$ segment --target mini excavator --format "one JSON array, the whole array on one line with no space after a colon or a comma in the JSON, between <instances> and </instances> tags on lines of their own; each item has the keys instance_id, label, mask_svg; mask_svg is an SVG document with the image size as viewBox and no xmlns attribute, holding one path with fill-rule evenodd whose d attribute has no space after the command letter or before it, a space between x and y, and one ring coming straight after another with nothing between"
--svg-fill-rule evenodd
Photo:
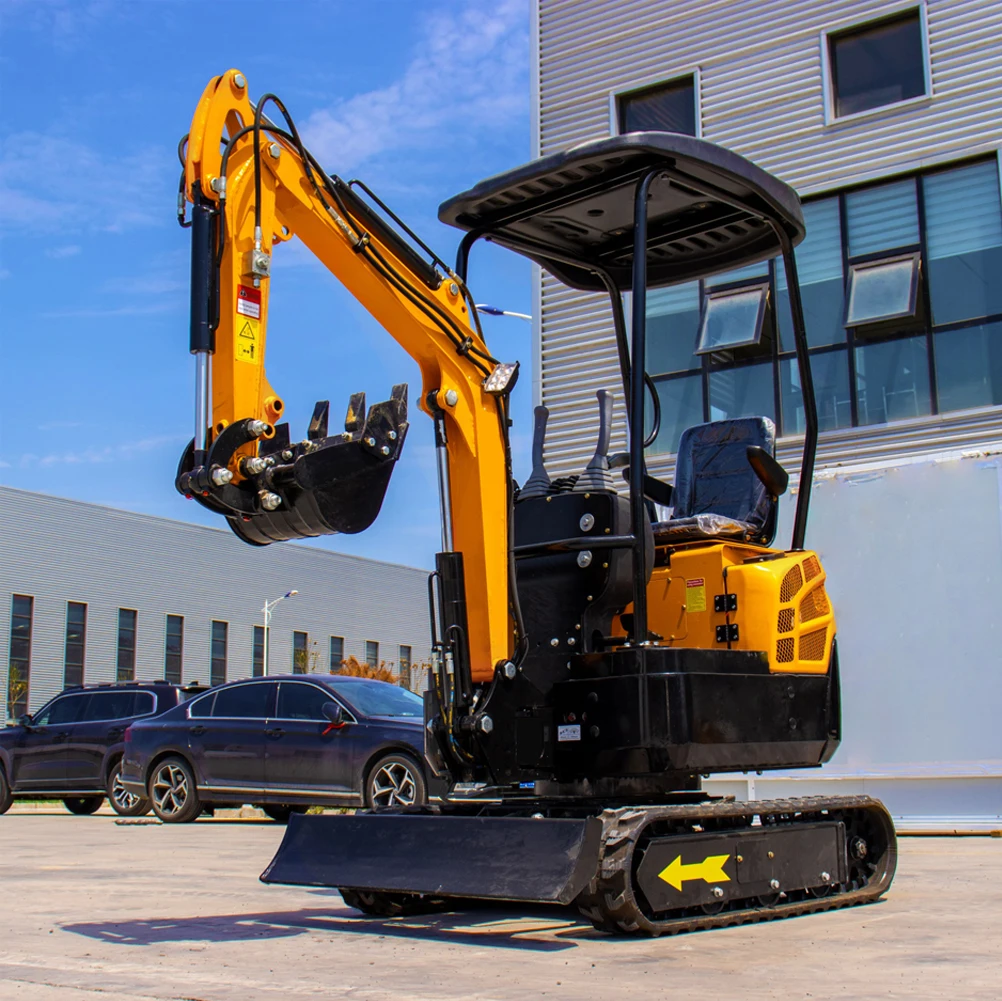
<instances>
[{"instance_id":1,"label":"mini excavator","mask_svg":"<svg viewBox=\"0 0 1002 1001\"><path fill-rule=\"evenodd\" d=\"M304 439L295 441L264 367L271 256L295 234L419 364L422 381L418 407L434 421L443 541L429 585L433 661L424 698L429 804L346 815L294 815L263 881L338 888L348 904L369 914L392 915L453 906L462 898L574 904L602 931L656 935L793 915L877 900L889 887L896 864L895 828L881 803L864 795L742 802L701 790L705 774L816 767L829 760L840 743L840 693L835 624L820 558L804 548L818 424L793 250L806 231L795 191L739 155L700 139L664 132L633 133L587 142L493 177L443 203L439 219L464 231L453 267L437 256L362 183L328 175L304 145L283 103L270 93L251 103L244 75L233 69L209 82L181 148L180 222L191 229L191 349L196 361L195 435L179 464L176 488L223 517L251 545L364 529L376 518L409 428L406 385L367 409L363 393L351 397L343 431L330 432L328 402L318 402ZM762 416L700 424L682 433L672 485L651 476L644 461L660 422L658 398L645 371L647 291L775 258L785 267L807 425L790 547L774 548L777 504L789 478L774 456L774 426ZM581 474L550 479L543 462L547 409L536 408L532 474L519 489L511 474L509 399L519 368L490 354L466 280L469 251L483 239L528 257L570 288L608 294L628 416L627 451L609 456L612 393L598 391L598 448ZM626 324L623 292L632 292L632 324Z\"/></svg>"}]
</instances>

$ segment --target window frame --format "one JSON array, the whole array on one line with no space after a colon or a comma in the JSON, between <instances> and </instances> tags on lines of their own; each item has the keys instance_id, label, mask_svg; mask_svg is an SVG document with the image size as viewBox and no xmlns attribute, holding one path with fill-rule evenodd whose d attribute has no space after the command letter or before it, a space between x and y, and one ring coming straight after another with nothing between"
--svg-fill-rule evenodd
<instances>
[{"instance_id":1,"label":"window frame","mask_svg":"<svg viewBox=\"0 0 1002 1001\"><path fill-rule=\"evenodd\" d=\"M696 356L712 356L724 353L761 351L761 361L771 357L771 345L764 343L765 324L771 298L771 275L767 272L766 278L714 287L703 291L695 352ZM756 292L759 297L753 337L739 342L731 342L716 346L701 347L712 303L726 298Z\"/></svg>"},{"instance_id":2,"label":"window frame","mask_svg":"<svg viewBox=\"0 0 1002 1001\"><path fill-rule=\"evenodd\" d=\"M220 693L223 686L219 686L195 699L189 701L188 708L188 717L192 718L189 710L196 704L207 698L212 697L212 708L208 716L194 717L199 719L222 720L267 720L274 718L266 713L262 716L216 716L214 711L216 698ZM233 683L226 683L227 691L250 685L259 685L270 687L272 691L269 695L270 701L267 708L274 710L277 706L277 697L278 681L268 678L252 678Z\"/></svg>"},{"instance_id":3,"label":"window frame","mask_svg":"<svg viewBox=\"0 0 1002 1001\"><path fill-rule=\"evenodd\" d=\"M874 115L911 107L930 101L935 97L931 61L926 0L907 0L881 12L879 16L860 20L853 19L840 22L821 31L819 37L820 48L824 126L829 127L860 120ZM920 95L841 116L836 115L836 92L831 55L831 41L832 37L893 21L912 11L918 11L922 49L922 62L925 92Z\"/></svg>"},{"instance_id":4,"label":"window frame","mask_svg":"<svg viewBox=\"0 0 1002 1001\"><path fill-rule=\"evenodd\" d=\"M253 678L265 677L264 671L265 661L265 649L268 639L267 634L268 630L262 625L252 624L252 659L251 670ZM260 649L261 653L260 660L258 660L257 652L259 629L260 631ZM260 666L260 673L257 672Z\"/></svg>"},{"instance_id":5,"label":"window frame","mask_svg":"<svg viewBox=\"0 0 1002 1001\"><path fill-rule=\"evenodd\" d=\"M210 620L209 683L211 687L217 687L226 684L226 675L228 671L229 635L229 622L225 620ZM216 626L223 626L222 632L223 654L221 658L215 655L214 649L217 638L216 633ZM217 682L213 680L215 674L214 669L216 662L221 659L223 667L222 676L223 680Z\"/></svg>"},{"instance_id":6,"label":"window frame","mask_svg":"<svg viewBox=\"0 0 1002 1001\"><path fill-rule=\"evenodd\" d=\"M330 674L336 673L334 669L334 661L333 657L334 641L340 641L340 658L338 662L338 667L345 662L345 637L333 635L329 635L328 652L328 665Z\"/></svg>"},{"instance_id":7,"label":"window frame","mask_svg":"<svg viewBox=\"0 0 1002 1001\"><path fill-rule=\"evenodd\" d=\"M88 609L88 602L66 600L65 607L64 651L63 666L63 682L64 688L75 687L82 687L85 681ZM70 609L74 606L83 607L83 623L81 631L80 650L80 679L71 684L68 678L70 642L69 636L70 624Z\"/></svg>"},{"instance_id":8,"label":"window frame","mask_svg":"<svg viewBox=\"0 0 1002 1001\"><path fill-rule=\"evenodd\" d=\"M135 681L136 677L136 666L138 643L138 609L123 607L118 607L116 645L116 683L125 683ZM130 677L121 677L122 666L120 662L123 649L121 642L122 624L122 612L132 613L132 637Z\"/></svg>"},{"instance_id":9,"label":"window frame","mask_svg":"<svg viewBox=\"0 0 1002 1001\"><path fill-rule=\"evenodd\" d=\"M310 651L309 644L309 635L308 631L302 630L293 630L292 639L292 674L307 675L311 673L309 669L309 655ZM296 662L297 655L300 651L297 645L299 637L303 637L302 650L304 662L302 671L298 670Z\"/></svg>"},{"instance_id":10,"label":"window frame","mask_svg":"<svg viewBox=\"0 0 1002 1001\"><path fill-rule=\"evenodd\" d=\"M380 661L380 643L377 641L366 639L364 642L364 662L371 667L378 668ZM370 644L374 645L375 651L375 664L370 663L369 658L369 646Z\"/></svg>"},{"instance_id":11,"label":"window frame","mask_svg":"<svg viewBox=\"0 0 1002 1001\"><path fill-rule=\"evenodd\" d=\"M703 138L701 87L701 72L699 66L675 72L668 76L656 75L646 78L637 84L631 84L630 88L619 90L613 89L608 92L609 108L609 135L614 136L622 134L620 127L620 110L619 103L622 98L628 98L648 90L679 83L691 76L694 98L695 138Z\"/></svg>"},{"instance_id":12,"label":"window frame","mask_svg":"<svg viewBox=\"0 0 1002 1001\"><path fill-rule=\"evenodd\" d=\"M867 332L898 320L918 320L922 311L921 290L922 292L923 254L922 249L917 247L911 250L895 251L851 259L848 260L845 276L845 284L843 308L843 327L859 331L861 327L864 333L856 333L856 337L862 340L873 339ZM858 272L901 263L909 259L912 263L909 292L910 307L904 311L869 319L853 321L849 318L850 305L855 276Z\"/></svg>"},{"instance_id":13,"label":"window frame","mask_svg":"<svg viewBox=\"0 0 1002 1001\"><path fill-rule=\"evenodd\" d=\"M185 616L172 613L165 613L164 620L164 680L172 684L183 684L184 660L184 648ZM170 622L172 618L180 620L181 627L180 632L180 653L177 655L179 659L179 679L175 682L168 677L168 658L172 656L168 649L167 643L170 636Z\"/></svg>"}]
</instances>

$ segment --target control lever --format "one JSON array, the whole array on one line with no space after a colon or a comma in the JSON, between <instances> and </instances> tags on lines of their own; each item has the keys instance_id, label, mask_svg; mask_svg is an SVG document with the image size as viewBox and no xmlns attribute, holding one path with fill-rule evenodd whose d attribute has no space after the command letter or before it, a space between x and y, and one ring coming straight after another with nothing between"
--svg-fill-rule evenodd
<instances>
[{"instance_id":1,"label":"control lever","mask_svg":"<svg viewBox=\"0 0 1002 1001\"><path fill-rule=\"evenodd\" d=\"M543 454L545 435L549 412L545 406L537 406L534 410L534 426L532 446L532 469L531 474L519 493L519 501L546 496L550 492L551 480L545 468Z\"/></svg>"},{"instance_id":2,"label":"control lever","mask_svg":"<svg viewBox=\"0 0 1002 1001\"><path fill-rule=\"evenodd\" d=\"M599 407L599 430L595 453L578 479L574 489L574 493L595 492L615 493L616 489L611 474L607 455L610 442L614 395L605 390L599 390L596 395Z\"/></svg>"}]
</instances>

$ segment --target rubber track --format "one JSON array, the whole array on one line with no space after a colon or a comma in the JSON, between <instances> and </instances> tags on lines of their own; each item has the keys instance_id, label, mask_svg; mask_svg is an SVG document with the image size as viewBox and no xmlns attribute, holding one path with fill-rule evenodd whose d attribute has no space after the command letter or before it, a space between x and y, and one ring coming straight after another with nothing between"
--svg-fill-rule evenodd
<instances>
[{"instance_id":1,"label":"rubber track","mask_svg":"<svg viewBox=\"0 0 1002 1001\"><path fill-rule=\"evenodd\" d=\"M892 821L881 803L868 796L811 797L783 800L708 803L680 806L631 808L604 811L603 852L597 875L574 903L597 929L616 934L646 934L655 936L716 928L777 919L873 902L889 888L896 866L896 841ZM840 814L864 812L882 827L885 843L874 860L876 872L864 886L839 890L828 896L771 905L738 906L713 914L651 917L644 913L633 891L633 855L647 827L662 822L685 824L713 821L709 833L747 829L753 816L783 816L783 823L812 822L821 811ZM718 821L744 821L733 828L716 826Z\"/></svg>"}]
</instances>

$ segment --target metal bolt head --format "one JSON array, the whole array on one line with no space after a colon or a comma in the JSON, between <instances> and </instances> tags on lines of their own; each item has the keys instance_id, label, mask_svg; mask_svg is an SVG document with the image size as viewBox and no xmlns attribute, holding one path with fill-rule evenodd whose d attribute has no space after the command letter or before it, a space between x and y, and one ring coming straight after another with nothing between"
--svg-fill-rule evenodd
<instances>
[{"instance_id":1,"label":"metal bolt head","mask_svg":"<svg viewBox=\"0 0 1002 1001\"><path fill-rule=\"evenodd\" d=\"M767 854L769 859L774 859L775 856L773 851L769 850Z\"/></svg>"},{"instance_id":2,"label":"metal bolt head","mask_svg":"<svg viewBox=\"0 0 1002 1001\"><path fill-rule=\"evenodd\" d=\"M491 733L493 731L494 725L492 718L488 715L485 714L478 719L478 728L482 733L487 734Z\"/></svg>"},{"instance_id":3,"label":"metal bolt head","mask_svg":"<svg viewBox=\"0 0 1002 1001\"><path fill-rule=\"evenodd\" d=\"M576 638L572 636L573 637L569 637L567 641L568 645L572 647L576 645Z\"/></svg>"},{"instance_id":4,"label":"metal bolt head","mask_svg":"<svg viewBox=\"0 0 1002 1001\"><path fill-rule=\"evenodd\" d=\"M780 882L776 879L771 879L769 885L774 891L778 891L780 887Z\"/></svg>"},{"instance_id":5,"label":"metal bolt head","mask_svg":"<svg viewBox=\"0 0 1002 1001\"><path fill-rule=\"evenodd\" d=\"M826 870L820 873L820 877L824 883L829 883L831 880L831 876Z\"/></svg>"},{"instance_id":6,"label":"metal bolt head","mask_svg":"<svg viewBox=\"0 0 1002 1001\"><path fill-rule=\"evenodd\" d=\"M722 898L724 895L724 891L718 886L714 886L711 891L712 895L716 898Z\"/></svg>"},{"instance_id":7,"label":"metal bolt head","mask_svg":"<svg viewBox=\"0 0 1002 1001\"><path fill-rule=\"evenodd\" d=\"M516 677L517 671L516 665L510 661L506 661L502 667L502 671L506 679L512 680Z\"/></svg>"},{"instance_id":8,"label":"metal bolt head","mask_svg":"<svg viewBox=\"0 0 1002 1001\"><path fill-rule=\"evenodd\" d=\"M390 454L390 450L388 446L385 445L380 448L380 452L383 456L387 456Z\"/></svg>"},{"instance_id":9,"label":"metal bolt head","mask_svg":"<svg viewBox=\"0 0 1002 1001\"><path fill-rule=\"evenodd\" d=\"M246 82L245 78L242 74L238 73L234 75L233 80L234 83L237 88L242 89L246 86Z\"/></svg>"},{"instance_id":10,"label":"metal bolt head","mask_svg":"<svg viewBox=\"0 0 1002 1001\"><path fill-rule=\"evenodd\" d=\"M865 840L861 837L855 837L852 842L850 848L853 857L859 860L864 859L868 853L868 846Z\"/></svg>"},{"instance_id":11,"label":"metal bolt head","mask_svg":"<svg viewBox=\"0 0 1002 1001\"><path fill-rule=\"evenodd\" d=\"M284 461L291 461L293 457L293 451L288 449L282 451L281 456Z\"/></svg>"},{"instance_id":12,"label":"metal bolt head","mask_svg":"<svg viewBox=\"0 0 1002 1001\"><path fill-rule=\"evenodd\" d=\"M275 159L279 158L281 154L281 148L278 143L272 142L268 147L268 151L270 156Z\"/></svg>"},{"instance_id":13,"label":"metal bolt head","mask_svg":"<svg viewBox=\"0 0 1002 1001\"><path fill-rule=\"evenodd\" d=\"M449 284L449 292L454 296L459 294L459 287L457 283L453 282Z\"/></svg>"},{"instance_id":14,"label":"metal bolt head","mask_svg":"<svg viewBox=\"0 0 1002 1001\"><path fill-rule=\"evenodd\" d=\"M595 521L594 515L590 513L584 513L579 520L579 526L581 531L586 532L590 531L594 527Z\"/></svg>"},{"instance_id":15,"label":"metal bolt head","mask_svg":"<svg viewBox=\"0 0 1002 1001\"><path fill-rule=\"evenodd\" d=\"M580 568L587 568L592 563L592 552L585 550L579 553L576 560L577 564Z\"/></svg>"},{"instance_id":16,"label":"metal bolt head","mask_svg":"<svg viewBox=\"0 0 1002 1001\"><path fill-rule=\"evenodd\" d=\"M395 441L397 438L397 432L393 430L389 430L387 434L387 438L391 441Z\"/></svg>"},{"instance_id":17,"label":"metal bolt head","mask_svg":"<svg viewBox=\"0 0 1002 1001\"><path fill-rule=\"evenodd\" d=\"M267 511L275 511L281 504L281 497L273 492L265 490L261 490L258 495L262 508Z\"/></svg>"},{"instance_id":18,"label":"metal bolt head","mask_svg":"<svg viewBox=\"0 0 1002 1001\"><path fill-rule=\"evenodd\" d=\"M269 426L265 421L259 420L252 420L247 426L248 432L258 438L268 432Z\"/></svg>"},{"instance_id":19,"label":"metal bolt head","mask_svg":"<svg viewBox=\"0 0 1002 1001\"><path fill-rule=\"evenodd\" d=\"M246 475L256 475L264 471L268 466L268 462L266 458L260 457L250 457L242 460L241 465L242 472Z\"/></svg>"},{"instance_id":20,"label":"metal bolt head","mask_svg":"<svg viewBox=\"0 0 1002 1001\"><path fill-rule=\"evenodd\" d=\"M550 645L555 648L559 646L559 640L556 636L550 639Z\"/></svg>"},{"instance_id":21,"label":"metal bolt head","mask_svg":"<svg viewBox=\"0 0 1002 1001\"><path fill-rule=\"evenodd\" d=\"M376 443L374 437L366 437L364 440L365 445L369 447L374 447Z\"/></svg>"},{"instance_id":22,"label":"metal bolt head","mask_svg":"<svg viewBox=\"0 0 1002 1001\"><path fill-rule=\"evenodd\" d=\"M459 397L458 392L454 389L448 389L445 395L445 399L448 406L455 406L458 402Z\"/></svg>"},{"instance_id":23,"label":"metal bolt head","mask_svg":"<svg viewBox=\"0 0 1002 1001\"><path fill-rule=\"evenodd\" d=\"M214 485L221 487L230 483L233 478L233 473L227 468L218 467L213 469L211 473L211 479Z\"/></svg>"}]
</instances>

